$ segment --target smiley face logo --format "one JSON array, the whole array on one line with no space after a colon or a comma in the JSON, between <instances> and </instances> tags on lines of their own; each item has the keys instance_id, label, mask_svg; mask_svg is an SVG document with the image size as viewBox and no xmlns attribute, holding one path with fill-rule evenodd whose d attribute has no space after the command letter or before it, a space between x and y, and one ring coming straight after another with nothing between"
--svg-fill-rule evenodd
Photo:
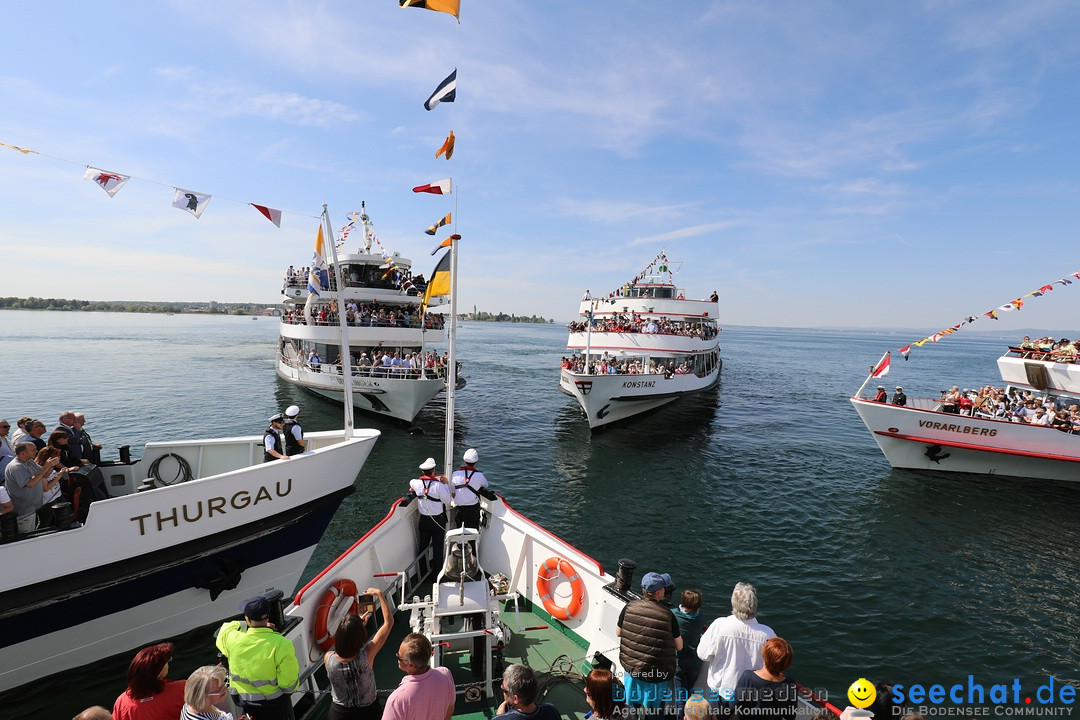
<instances>
[{"instance_id":1,"label":"smiley face logo","mask_svg":"<svg viewBox=\"0 0 1080 720\"><path fill-rule=\"evenodd\" d=\"M860 678L848 688L848 698L852 705L863 710L873 703L876 698L876 689L869 681L864 678Z\"/></svg>"}]
</instances>

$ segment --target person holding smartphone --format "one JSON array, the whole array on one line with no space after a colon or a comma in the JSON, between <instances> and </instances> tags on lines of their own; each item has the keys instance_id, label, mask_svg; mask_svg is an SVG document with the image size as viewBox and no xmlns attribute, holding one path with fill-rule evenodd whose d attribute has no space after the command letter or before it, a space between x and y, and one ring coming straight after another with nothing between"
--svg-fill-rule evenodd
<instances>
[{"instance_id":1,"label":"person holding smartphone","mask_svg":"<svg viewBox=\"0 0 1080 720\"><path fill-rule=\"evenodd\" d=\"M377 720L382 714L377 702L377 689L373 669L374 659L385 643L394 624L393 616L383 591L376 588L369 588L359 598L361 615L347 614L340 624L335 634L334 647L324 655L324 665L331 685L332 703L328 720ZM376 596L381 607L383 623L369 640L366 625L372 614L363 607L369 601L373 602Z\"/></svg>"}]
</instances>

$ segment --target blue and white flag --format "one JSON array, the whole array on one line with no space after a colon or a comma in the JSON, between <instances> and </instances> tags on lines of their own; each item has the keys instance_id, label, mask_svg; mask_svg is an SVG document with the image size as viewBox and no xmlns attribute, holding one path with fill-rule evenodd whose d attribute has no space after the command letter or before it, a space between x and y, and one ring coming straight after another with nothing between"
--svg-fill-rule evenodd
<instances>
[{"instance_id":1,"label":"blue and white flag","mask_svg":"<svg viewBox=\"0 0 1080 720\"><path fill-rule=\"evenodd\" d=\"M429 111L441 102L453 102L456 97L456 67L451 74L445 79L440 84L424 104L425 109Z\"/></svg>"},{"instance_id":2,"label":"blue and white flag","mask_svg":"<svg viewBox=\"0 0 1080 720\"><path fill-rule=\"evenodd\" d=\"M307 288L309 295L305 305L304 314L308 324L312 322L311 310L313 302L320 297L322 292L329 290L329 272L325 254L323 228L320 224L316 239L312 262L308 278Z\"/></svg>"}]
</instances>

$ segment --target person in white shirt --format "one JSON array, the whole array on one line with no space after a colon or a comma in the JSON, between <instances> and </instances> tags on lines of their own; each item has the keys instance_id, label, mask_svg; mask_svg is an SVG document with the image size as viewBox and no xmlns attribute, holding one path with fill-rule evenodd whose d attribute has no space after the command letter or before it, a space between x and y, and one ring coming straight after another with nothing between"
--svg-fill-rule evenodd
<instances>
[{"instance_id":1,"label":"person in white shirt","mask_svg":"<svg viewBox=\"0 0 1080 720\"><path fill-rule=\"evenodd\" d=\"M756 620L758 602L755 587L748 583L741 582L736 584L731 597L732 615L718 619L709 625L699 642L697 652L699 658L708 664L707 683L711 689L717 692L721 700L731 700L739 676L746 670L756 670L763 667L762 648L765 642L777 635L772 629Z\"/></svg>"}]
</instances>

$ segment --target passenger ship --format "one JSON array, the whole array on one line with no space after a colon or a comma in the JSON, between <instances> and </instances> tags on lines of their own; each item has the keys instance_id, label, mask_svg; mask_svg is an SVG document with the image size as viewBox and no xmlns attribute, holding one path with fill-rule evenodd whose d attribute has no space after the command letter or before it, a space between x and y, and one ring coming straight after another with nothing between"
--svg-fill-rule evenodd
<instances>
[{"instance_id":1,"label":"passenger ship","mask_svg":"<svg viewBox=\"0 0 1080 720\"><path fill-rule=\"evenodd\" d=\"M687 395L712 387L718 380L722 365L719 349L718 305L716 295L706 300L686 299L684 291L675 286L665 260L656 273L644 273L605 298L595 299L586 293L579 306L580 322L571 323L567 348L580 356L564 359L559 385L561 391L577 399L592 429L655 409Z\"/></svg>"},{"instance_id":2,"label":"passenger ship","mask_svg":"<svg viewBox=\"0 0 1080 720\"><path fill-rule=\"evenodd\" d=\"M879 402L861 396L861 390L850 401L891 465L896 468L1008 476L1023 479L1080 480L1080 436L1057 428L1010 421L1008 417L1000 418L947 412L945 397L909 398L905 407ZM1033 392L1038 399L1052 398L1059 407L1080 402L1080 365L1070 359L1056 358L1051 354L1011 347L996 361L1002 381L1011 388Z\"/></svg>"},{"instance_id":3,"label":"passenger ship","mask_svg":"<svg viewBox=\"0 0 1080 720\"><path fill-rule=\"evenodd\" d=\"M341 364L348 354L352 357L352 402L357 409L411 423L426 404L445 388L445 369L440 358L430 345L444 341L443 317L432 312L421 318L421 297L402 291L402 278L411 280L411 261L395 253L390 257L372 252L373 226L365 211L360 216L364 238L358 252L338 254L336 267L331 261L329 276L330 292L312 304L310 324L305 317L308 276L299 272L285 277L277 369L278 376L312 392L344 403L344 377ZM341 330L337 310L340 306L346 314L349 354L342 353ZM385 354L405 364L383 367L379 358ZM419 358L418 363L408 363L413 357ZM319 360L310 358L312 349Z\"/></svg>"}]
</instances>

